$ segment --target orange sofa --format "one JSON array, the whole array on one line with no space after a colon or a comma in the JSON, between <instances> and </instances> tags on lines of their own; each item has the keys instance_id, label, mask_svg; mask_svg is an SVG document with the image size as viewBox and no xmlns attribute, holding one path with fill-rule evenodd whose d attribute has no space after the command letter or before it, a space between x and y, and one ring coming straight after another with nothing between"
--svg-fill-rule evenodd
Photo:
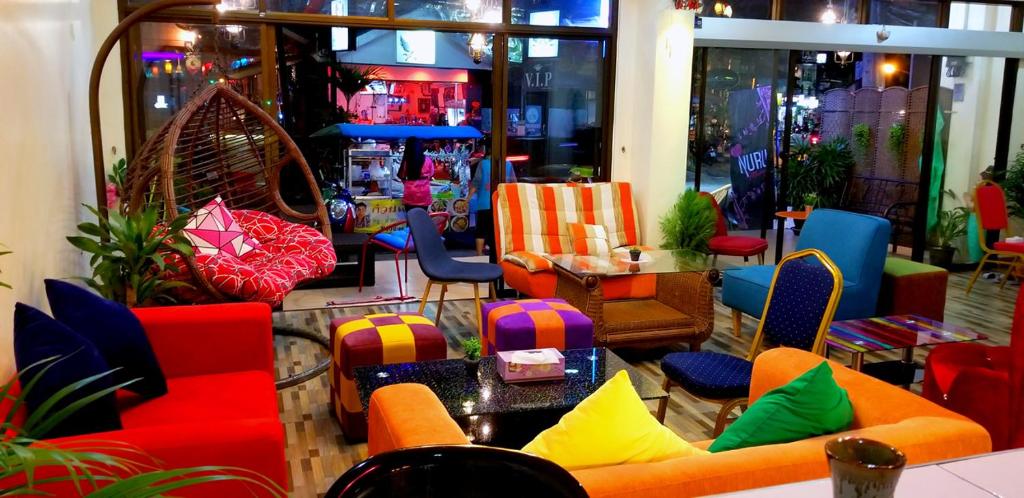
<instances>
[{"instance_id":1,"label":"orange sofa","mask_svg":"<svg viewBox=\"0 0 1024 498\"><path fill-rule=\"evenodd\" d=\"M635 207L630 184L621 182L590 184L530 184L522 183L500 184L492 196L497 257L504 271L504 277L509 286L524 294L537 298L549 298L555 295L556 277L550 262L543 259L543 254L573 254L573 245L566 223L581 223L605 226L612 248L627 247L641 244L638 213ZM602 284L605 299L647 298L655 296L655 275L606 278Z\"/></svg>"},{"instance_id":2,"label":"orange sofa","mask_svg":"<svg viewBox=\"0 0 1024 498\"><path fill-rule=\"evenodd\" d=\"M823 447L826 440L841 435L856 435L883 441L904 450L910 465L988 452L992 449L989 435L980 425L907 391L833 363L836 381L849 392L855 415L851 430L841 434L822 436L790 443L763 446L652 463L620 465L572 471L591 497L624 497L647 498L697 496L755 488L826 477L828 469ZM369 455L402 448L436 444L470 444L431 391L419 384L399 384L380 389L372 395L369 413ZM821 357L799 350L779 348L764 352L755 360L750 396L751 403L768 390L785 384L822 361ZM707 447L712 441L702 441L698 446Z\"/></svg>"}]
</instances>

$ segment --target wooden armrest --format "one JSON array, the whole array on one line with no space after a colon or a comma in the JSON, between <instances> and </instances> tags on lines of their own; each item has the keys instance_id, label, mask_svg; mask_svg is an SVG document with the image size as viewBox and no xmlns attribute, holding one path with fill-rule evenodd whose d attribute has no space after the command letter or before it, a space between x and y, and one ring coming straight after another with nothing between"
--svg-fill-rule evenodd
<instances>
[{"instance_id":1,"label":"wooden armrest","mask_svg":"<svg viewBox=\"0 0 1024 498\"><path fill-rule=\"evenodd\" d=\"M580 277L555 265L555 270L557 278L556 285L556 295L578 309L594 321L595 340L599 343L605 342L606 336L604 329L603 307L604 301L600 278L595 276Z\"/></svg>"}]
</instances>

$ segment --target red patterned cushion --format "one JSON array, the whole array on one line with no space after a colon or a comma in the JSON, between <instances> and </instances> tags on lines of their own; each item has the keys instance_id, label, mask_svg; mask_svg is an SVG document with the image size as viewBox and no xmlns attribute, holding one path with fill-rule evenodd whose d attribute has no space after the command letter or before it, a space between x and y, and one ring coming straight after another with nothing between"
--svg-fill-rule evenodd
<instances>
[{"instance_id":1,"label":"red patterned cushion","mask_svg":"<svg viewBox=\"0 0 1024 498\"><path fill-rule=\"evenodd\" d=\"M317 230L308 226L288 222L271 215L257 211L237 210L232 213L244 232L258 241L261 246L239 258L223 252L215 255L196 254L196 264L202 273L220 293L231 298L249 302L264 302L276 307L301 282L328 276L334 269L337 261L332 242ZM183 298L194 301L203 301L202 296L195 292L182 293Z\"/></svg>"},{"instance_id":2,"label":"red patterned cushion","mask_svg":"<svg viewBox=\"0 0 1024 498\"><path fill-rule=\"evenodd\" d=\"M241 257L260 246L258 242L245 233L219 196L202 208L195 211L183 231L194 247L196 254L213 255L224 253L237 257Z\"/></svg>"}]
</instances>

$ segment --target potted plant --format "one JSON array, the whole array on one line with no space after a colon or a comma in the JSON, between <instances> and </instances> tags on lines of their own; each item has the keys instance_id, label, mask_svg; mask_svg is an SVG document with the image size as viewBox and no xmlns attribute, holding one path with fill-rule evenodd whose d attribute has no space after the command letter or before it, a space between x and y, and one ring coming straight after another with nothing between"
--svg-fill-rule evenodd
<instances>
[{"instance_id":1,"label":"potted plant","mask_svg":"<svg viewBox=\"0 0 1024 498\"><path fill-rule=\"evenodd\" d=\"M865 123L858 123L852 127L853 143L857 155L862 159L866 159L868 151L871 145L871 129L869 125Z\"/></svg>"},{"instance_id":2,"label":"potted plant","mask_svg":"<svg viewBox=\"0 0 1024 498\"><path fill-rule=\"evenodd\" d=\"M476 376L480 360L480 356L482 347L480 340L476 337L463 340L461 343L464 353L463 363L464 363L467 373L471 376Z\"/></svg>"},{"instance_id":3,"label":"potted plant","mask_svg":"<svg viewBox=\"0 0 1024 498\"><path fill-rule=\"evenodd\" d=\"M704 253L708 252L708 242L715 233L717 222L717 214L709 199L694 190L686 190L660 221L660 227L663 238L662 248L694 251Z\"/></svg>"},{"instance_id":4,"label":"potted plant","mask_svg":"<svg viewBox=\"0 0 1024 498\"><path fill-rule=\"evenodd\" d=\"M631 261L635 262L639 261L642 254L642 249L638 246L632 246L629 251L629 256Z\"/></svg>"},{"instance_id":5,"label":"potted plant","mask_svg":"<svg viewBox=\"0 0 1024 498\"><path fill-rule=\"evenodd\" d=\"M902 156L905 148L907 129L906 123L901 122L895 122L890 126L887 144L888 149L893 155L898 157Z\"/></svg>"},{"instance_id":6,"label":"potted plant","mask_svg":"<svg viewBox=\"0 0 1024 498\"><path fill-rule=\"evenodd\" d=\"M181 215L165 225L160 223L158 212L153 206L140 211L124 215L112 210L105 219L94 207L86 206L98 219L97 223L86 222L78 225L78 230L85 236L71 236L66 239L76 247L91 254L92 276L84 278L85 282L106 298L120 302L130 307L152 304L159 298L167 298L170 290L177 287L188 286L185 282L165 279L166 273L179 270L168 266L167 259L175 252L186 257L191 256L192 248L183 235L182 231L188 221L189 215Z\"/></svg>"},{"instance_id":7,"label":"potted plant","mask_svg":"<svg viewBox=\"0 0 1024 498\"><path fill-rule=\"evenodd\" d=\"M856 163L848 141L842 137L836 137L830 140L812 146L805 141L799 141L793 145L787 167L789 186L786 201L795 209L805 204L805 197L810 194L815 195L815 207L834 207L839 205L850 172Z\"/></svg>"},{"instance_id":8,"label":"potted plant","mask_svg":"<svg viewBox=\"0 0 1024 498\"><path fill-rule=\"evenodd\" d=\"M958 207L950 210L944 210L938 213L937 221L932 230L931 244L929 248L929 259L931 264L948 269L952 264L953 257L956 250L954 243L957 239L964 236L967 231L967 225L970 212L966 207Z\"/></svg>"},{"instance_id":9,"label":"potted plant","mask_svg":"<svg viewBox=\"0 0 1024 498\"><path fill-rule=\"evenodd\" d=\"M804 196L804 208L806 212L810 213L819 201L817 193L809 193Z\"/></svg>"}]
</instances>

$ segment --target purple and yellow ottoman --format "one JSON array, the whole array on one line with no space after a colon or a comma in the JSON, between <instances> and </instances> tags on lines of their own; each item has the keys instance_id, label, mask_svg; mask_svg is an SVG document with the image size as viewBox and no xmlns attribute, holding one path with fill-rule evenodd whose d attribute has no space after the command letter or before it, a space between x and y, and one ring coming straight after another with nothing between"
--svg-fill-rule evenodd
<instances>
[{"instance_id":1,"label":"purple and yellow ottoman","mask_svg":"<svg viewBox=\"0 0 1024 498\"><path fill-rule=\"evenodd\" d=\"M330 325L330 343L332 355L330 374L331 404L335 415L342 427L345 437L350 441L361 441L366 439L367 425L354 379L353 371L355 367L374 365L443 359L447 358L447 344L442 332L434 326L433 321L415 313L383 313L363 316L352 316L333 320Z\"/></svg>"},{"instance_id":2,"label":"purple and yellow ottoman","mask_svg":"<svg viewBox=\"0 0 1024 498\"><path fill-rule=\"evenodd\" d=\"M577 309L561 299L550 298L548 299L533 299L487 303L482 306L483 323L481 340L486 344L486 354L494 354L499 351L510 351L543 348L555 348L559 350L586 348L593 347L593 321Z\"/></svg>"}]
</instances>

